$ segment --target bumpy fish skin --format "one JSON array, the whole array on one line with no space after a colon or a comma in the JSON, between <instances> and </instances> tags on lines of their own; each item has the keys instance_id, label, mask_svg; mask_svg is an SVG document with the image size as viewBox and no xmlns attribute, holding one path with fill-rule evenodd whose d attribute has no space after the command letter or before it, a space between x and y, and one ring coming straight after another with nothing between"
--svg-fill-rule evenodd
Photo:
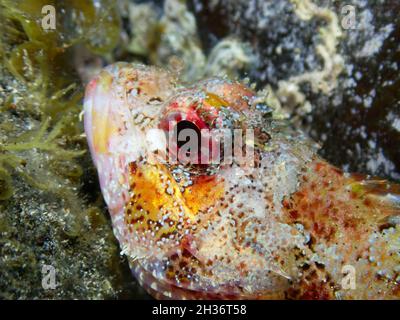
<instances>
[{"instance_id":1,"label":"bumpy fish skin","mask_svg":"<svg viewBox=\"0 0 400 320\"><path fill-rule=\"evenodd\" d=\"M133 272L139 281L154 297L162 299L199 299L204 298L229 299L395 299L400 297L400 264L399 187L376 180L368 180L342 172L318 157L316 146L299 132L266 116L265 108L258 107L255 94L241 84L221 79L209 79L186 88L178 83L174 76L157 68L118 62L104 69L87 87L84 105L86 134L94 163L98 171L101 188L112 219L114 231L124 253L128 256ZM171 164L160 158L162 137L152 128L163 128L163 123L172 117L178 120L189 120L199 126L209 127L216 124L223 127L253 128L255 133L254 164L212 165L200 168ZM349 266L355 270L355 288L348 288L342 284Z\"/></svg>"}]
</instances>

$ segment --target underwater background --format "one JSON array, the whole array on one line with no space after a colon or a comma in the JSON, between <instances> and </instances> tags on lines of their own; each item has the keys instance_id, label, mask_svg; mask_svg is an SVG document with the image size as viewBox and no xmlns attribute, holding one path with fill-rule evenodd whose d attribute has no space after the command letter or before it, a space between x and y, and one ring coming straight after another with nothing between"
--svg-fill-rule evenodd
<instances>
[{"instance_id":1,"label":"underwater background","mask_svg":"<svg viewBox=\"0 0 400 320\"><path fill-rule=\"evenodd\" d=\"M0 228L0 299L143 299L149 297L136 283L112 233L111 223L98 186L97 175L88 153L81 117L83 92L88 80L104 66L115 61L133 61L165 67L178 74L183 81L192 82L208 76L218 75L241 80L258 90L276 118L286 118L293 126L301 128L321 145L320 154L332 163L348 171L364 173L400 182L400 84L399 80L400 44L399 2L395 0L376 1L358 0L349 1L245 0L156 0L152 1L70 0L66 1L34 0L18 1L0 0ZM56 29L44 29L42 7L52 5L56 10ZM43 266L55 267L57 286L53 289L43 289ZM355 9L354 16L343 10L345 4Z\"/></svg>"}]
</instances>

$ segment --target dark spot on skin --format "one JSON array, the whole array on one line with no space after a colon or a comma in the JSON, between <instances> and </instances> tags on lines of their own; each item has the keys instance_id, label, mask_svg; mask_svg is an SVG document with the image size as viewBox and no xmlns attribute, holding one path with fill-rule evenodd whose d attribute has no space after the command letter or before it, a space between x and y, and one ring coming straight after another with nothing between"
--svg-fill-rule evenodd
<instances>
[{"instance_id":1,"label":"dark spot on skin","mask_svg":"<svg viewBox=\"0 0 400 320\"><path fill-rule=\"evenodd\" d=\"M381 275L378 273L375 274L375 279L379 281L382 281L386 279Z\"/></svg>"},{"instance_id":2,"label":"dark spot on skin","mask_svg":"<svg viewBox=\"0 0 400 320\"><path fill-rule=\"evenodd\" d=\"M131 175L135 175L136 173L137 167L136 163L133 162L129 164L130 173Z\"/></svg>"},{"instance_id":3,"label":"dark spot on skin","mask_svg":"<svg viewBox=\"0 0 400 320\"><path fill-rule=\"evenodd\" d=\"M298 211L296 210L291 210L289 213L290 217L294 220L298 219L299 215Z\"/></svg>"},{"instance_id":4,"label":"dark spot on skin","mask_svg":"<svg viewBox=\"0 0 400 320\"><path fill-rule=\"evenodd\" d=\"M187 257L186 258L193 256L192 255L187 249L183 249L182 253L183 257Z\"/></svg>"},{"instance_id":5,"label":"dark spot on skin","mask_svg":"<svg viewBox=\"0 0 400 320\"><path fill-rule=\"evenodd\" d=\"M306 263L302 266L300 267L304 270L302 271L306 271L310 269L310 265Z\"/></svg>"},{"instance_id":6,"label":"dark spot on skin","mask_svg":"<svg viewBox=\"0 0 400 320\"><path fill-rule=\"evenodd\" d=\"M303 294L299 297L300 299L309 300L326 300L330 298L329 292L327 290L323 283L319 282L320 283L311 283L307 288Z\"/></svg>"},{"instance_id":7,"label":"dark spot on skin","mask_svg":"<svg viewBox=\"0 0 400 320\"><path fill-rule=\"evenodd\" d=\"M386 229L388 229L392 227L393 227L393 225L389 223L385 223L379 226L379 231L381 232Z\"/></svg>"},{"instance_id":8,"label":"dark spot on skin","mask_svg":"<svg viewBox=\"0 0 400 320\"><path fill-rule=\"evenodd\" d=\"M371 207L372 202L371 201L368 197L363 201L365 202L363 202L365 206L370 207Z\"/></svg>"},{"instance_id":9,"label":"dark spot on skin","mask_svg":"<svg viewBox=\"0 0 400 320\"><path fill-rule=\"evenodd\" d=\"M176 261L179 257L177 253L173 253L175 254L171 255L170 259L173 261Z\"/></svg>"},{"instance_id":10,"label":"dark spot on skin","mask_svg":"<svg viewBox=\"0 0 400 320\"><path fill-rule=\"evenodd\" d=\"M141 216L135 219L132 219L130 223L133 224L137 224L139 222L144 220L144 216Z\"/></svg>"},{"instance_id":11,"label":"dark spot on skin","mask_svg":"<svg viewBox=\"0 0 400 320\"><path fill-rule=\"evenodd\" d=\"M151 97L149 100L149 102L156 102L154 101L158 102L162 102L163 100L159 97Z\"/></svg>"},{"instance_id":12,"label":"dark spot on skin","mask_svg":"<svg viewBox=\"0 0 400 320\"><path fill-rule=\"evenodd\" d=\"M316 267L321 270L324 270L325 269L325 265L321 263L317 262L315 262Z\"/></svg>"}]
</instances>

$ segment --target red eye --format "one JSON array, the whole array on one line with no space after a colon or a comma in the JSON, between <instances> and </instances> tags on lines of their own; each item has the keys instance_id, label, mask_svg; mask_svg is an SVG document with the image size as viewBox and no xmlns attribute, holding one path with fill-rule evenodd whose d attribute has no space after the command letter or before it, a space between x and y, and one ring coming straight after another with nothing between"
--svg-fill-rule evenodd
<instances>
[{"instance_id":1,"label":"red eye","mask_svg":"<svg viewBox=\"0 0 400 320\"><path fill-rule=\"evenodd\" d=\"M219 146L213 141L212 133L208 127L202 119L193 115L189 116L185 114L170 114L169 117L164 118L160 123L160 127L166 133L168 149L169 160L178 162L182 164L208 165L219 150Z\"/></svg>"},{"instance_id":2,"label":"red eye","mask_svg":"<svg viewBox=\"0 0 400 320\"><path fill-rule=\"evenodd\" d=\"M207 129L203 128L202 131L195 122L186 119L185 115L174 116L173 120L168 121L164 120L160 125L166 134L167 140L169 160L173 162L178 162L182 164L202 164L202 153L208 153L207 149L209 145Z\"/></svg>"},{"instance_id":3,"label":"red eye","mask_svg":"<svg viewBox=\"0 0 400 320\"><path fill-rule=\"evenodd\" d=\"M181 121L188 121L194 124L197 128L201 129L208 128L207 124L204 120L199 114L200 109L197 109L197 104L193 104L187 107L183 106L180 107L176 101L170 105L160 123L159 127L164 130L169 130L172 122L173 125Z\"/></svg>"}]
</instances>

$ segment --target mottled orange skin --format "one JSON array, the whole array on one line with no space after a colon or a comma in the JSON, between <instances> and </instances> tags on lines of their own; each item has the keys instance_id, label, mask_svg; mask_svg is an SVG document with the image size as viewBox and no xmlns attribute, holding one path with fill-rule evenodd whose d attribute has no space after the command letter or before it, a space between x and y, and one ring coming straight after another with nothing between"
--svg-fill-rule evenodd
<instances>
[{"instance_id":1,"label":"mottled orange skin","mask_svg":"<svg viewBox=\"0 0 400 320\"><path fill-rule=\"evenodd\" d=\"M400 258L400 191L398 186L360 176L345 174L318 157L306 138L266 118L253 106L256 94L240 83L217 79L203 81L189 88L179 86L173 76L163 70L137 65L120 63L108 67L88 85L85 100L85 130L94 162L98 170L101 188L110 212L115 234L140 284L157 299L397 299L400 294L399 284ZM232 126L234 116L239 122L238 127L255 129L254 163L222 165L209 171L207 165L185 166L179 167L161 159L163 151L150 149L149 144L156 143L162 137L150 135L150 128L165 129L170 120L192 122L201 129L219 126ZM343 287L343 267L349 265L356 269L356 288L349 290Z\"/></svg>"},{"instance_id":2,"label":"mottled orange skin","mask_svg":"<svg viewBox=\"0 0 400 320\"><path fill-rule=\"evenodd\" d=\"M370 296L360 290L350 293L347 298L399 298L399 283L395 281L386 281L375 274L378 269L377 263L368 261L370 244L368 240L372 233L380 233L384 229L392 226L386 223L386 218L400 211L379 197L379 189L374 186L374 180L362 180L360 176L347 176L335 167L322 160L317 159L301 176L302 183L299 190L283 200L286 223L301 223L310 234L310 249L318 253L317 243L327 247L336 245L341 256L338 262L341 265L354 265L359 275L358 286L367 290L374 295ZM323 264L307 265L306 271L297 286L293 287L288 293L290 298L311 299L335 299L335 293L340 287L340 278L336 279ZM391 261L397 265L400 261L394 257L383 254L380 262ZM394 185L385 190L399 193L398 186ZM396 279L399 275L398 271L392 278ZM374 285L370 287L371 280ZM361 261L367 263L362 265Z\"/></svg>"}]
</instances>

